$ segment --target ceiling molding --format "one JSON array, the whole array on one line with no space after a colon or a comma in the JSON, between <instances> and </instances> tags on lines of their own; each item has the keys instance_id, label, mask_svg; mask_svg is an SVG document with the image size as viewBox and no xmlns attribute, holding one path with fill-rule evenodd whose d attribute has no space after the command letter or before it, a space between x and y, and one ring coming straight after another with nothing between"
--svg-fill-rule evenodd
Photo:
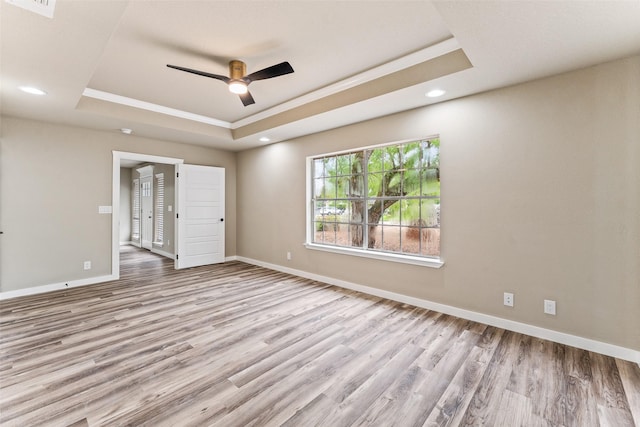
<instances>
[{"instance_id":1,"label":"ceiling molding","mask_svg":"<svg viewBox=\"0 0 640 427\"><path fill-rule=\"evenodd\" d=\"M239 128L231 130L234 139L239 139L290 123L291 123L346 106L381 96L402 89L462 71L474 67L461 48L446 54L366 82L342 91L308 103L300 107L285 111Z\"/></svg>"},{"instance_id":2,"label":"ceiling molding","mask_svg":"<svg viewBox=\"0 0 640 427\"><path fill-rule=\"evenodd\" d=\"M384 94L387 89L371 91L370 83L375 82L379 89L385 86L379 84L386 76L403 77L402 83L391 86L392 91L470 67L468 60L462 53L466 62L453 70L435 75L428 72L422 77L407 79L405 73L434 59L447 56L453 52L462 52L456 39L452 37L446 40L335 83L233 123L164 106L87 87L81 94L85 97L153 112L232 130L233 138L238 139L277 126L305 118L353 103ZM364 94L361 89L366 89Z\"/></svg>"},{"instance_id":3,"label":"ceiling molding","mask_svg":"<svg viewBox=\"0 0 640 427\"><path fill-rule=\"evenodd\" d=\"M90 88L86 88L83 92L83 96L96 99L123 105L176 117L229 129L231 128L231 123L201 115L196 114L172 108L135 99L122 96Z\"/></svg>"},{"instance_id":4,"label":"ceiling molding","mask_svg":"<svg viewBox=\"0 0 640 427\"><path fill-rule=\"evenodd\" d=\"M291 100L232 123L232 129L238 129L246 126L250 124L321 99L352 88L382 77L438 57L454 51L460 49L460 45L454 36L448 39L384 64L355 75L330 85Z\"/></svg>"}]
</instances>

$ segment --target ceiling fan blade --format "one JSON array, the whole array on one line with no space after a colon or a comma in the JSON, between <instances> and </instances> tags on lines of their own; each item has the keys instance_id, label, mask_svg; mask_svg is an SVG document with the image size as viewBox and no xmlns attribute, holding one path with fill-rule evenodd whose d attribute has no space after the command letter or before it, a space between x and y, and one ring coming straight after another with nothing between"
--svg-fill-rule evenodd
<instances>
[{"instance_id":1,"label":"ceiling fan blade","mask_svg":"<svg viewBox=\"0 0 640 427\"><path fill-rule=\"evenodd\" d=\"M230 79L226 76L214 74L209 73L193 69L178 66L167 64L167 67L187 72L195 74L206 77L212 78L223 81L223 82L228 83L229 83Z\"/></svg>"},{"instance_id":2,"label":"ceiling fan blade","mask_svg":"<svg viewBox=\"0 0 640 427\"><path fill-rule=\"evenodd\" d=\"M245 94L240 94L239 96L242 102L245 107L249 105L254 104L255 102L250 92L246 92Z\"/></svg>"},{"instance_id":3,"label":"ceiling fan blade","mask_svg":"<svg viewBox=\"0 0 640 427\"><path fill-rule=\"evenodd\" d=\"M246 76L243 80L253 81L267 79L293 73L294 71L292 67L287 61L280 63L250 74Z\"/></svg>"}]
</instances>

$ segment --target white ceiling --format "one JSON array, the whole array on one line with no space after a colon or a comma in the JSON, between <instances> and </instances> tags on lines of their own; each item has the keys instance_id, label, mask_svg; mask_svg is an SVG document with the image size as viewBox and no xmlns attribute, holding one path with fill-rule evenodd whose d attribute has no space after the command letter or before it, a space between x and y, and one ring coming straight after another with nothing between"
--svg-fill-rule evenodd
<instances>
[{"instance_id":1,"label":"white ceiling","mask_svg":"<svg viewBox=\"0 0 640 427\"><path fill-rule=\"evenodd\" d=\"M1 114L116 132L121 128L132 128L136 135L240 151L266 143L258 140L265 135L274 142L554 74L640 53L640 1L303 1L129 1L103 0L81 1L57 0L52 20L4 1L0 2L1 48ZM219 81L167 68L168 63L228 76L228 60L244 60L250 73L283 61L289 61L296 73L253 83L249 88L257 103L247 107ZM41 98L18 91L20 85L34 85L49 92ZM438 87L448 91L444 98L425 98L426 91Z\"/></svg>"}]
</instances>

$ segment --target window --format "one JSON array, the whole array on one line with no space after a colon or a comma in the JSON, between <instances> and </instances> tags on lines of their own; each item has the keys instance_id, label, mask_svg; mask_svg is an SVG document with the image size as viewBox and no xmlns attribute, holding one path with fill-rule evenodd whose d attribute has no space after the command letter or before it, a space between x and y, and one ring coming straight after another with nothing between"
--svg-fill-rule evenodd
<instances>
[{"instance_id":1,"label":"window","mask_svg":"<svg viewBox=\"0 0 640 427\"><path fill-rule=\"evenodd\" d=\"M348 253L355 250L359 255L374 254L377 259L385 256L407 262L423 259L426 265L440 266L440 189L439 138L428 139L363 149L355 151L313 157L309 159L310 179L310 193L308 245L315 249L346 249ZM428 260L437 261L430 264Z\"/></svg>"},{"instance_id":2,"label":"window","mask_svg":"<svg viewBox=\"0 0 640 427\"><path fill-rule=\"evenodd\" d=\"M164 173L160 173L155 175L156 182L155 183L156 194L155 195L155 204L154 227L154 244L161 245L163 244L164 220L163 221L164 215Z\"/></svg>"}]
</instances>

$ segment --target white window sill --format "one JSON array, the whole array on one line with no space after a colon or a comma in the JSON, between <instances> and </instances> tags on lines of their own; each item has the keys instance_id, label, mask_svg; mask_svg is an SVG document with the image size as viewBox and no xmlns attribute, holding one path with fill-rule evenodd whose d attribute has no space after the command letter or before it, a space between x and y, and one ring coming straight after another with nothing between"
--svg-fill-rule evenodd
<instances>
[{"instance_id":1,"label":"white window sill","mask_svg":"<svg viewBox=\"0 0 640 427\"><path fill-rule=\"evenodd\" d=\"M370 251L352 248L331 246L311 243L305 243L305 247L308 249L341 254L356 256L380 260L409 264L423 266L433 268L441 268L445 263L439 258L428 258L399 254Z\"/></svg>"}]
</instances>

